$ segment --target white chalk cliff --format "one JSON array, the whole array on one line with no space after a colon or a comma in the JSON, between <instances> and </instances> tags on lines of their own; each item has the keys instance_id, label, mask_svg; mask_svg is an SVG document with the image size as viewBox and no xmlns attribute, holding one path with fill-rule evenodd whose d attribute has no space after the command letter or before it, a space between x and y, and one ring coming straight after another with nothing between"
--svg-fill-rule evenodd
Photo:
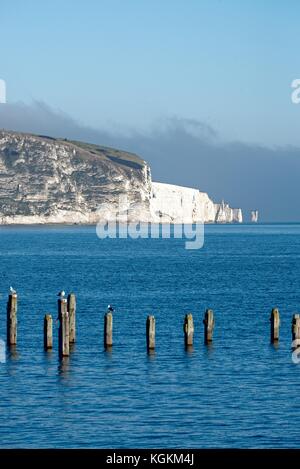
<instances>
[{"instance_id":1,"label":"white chalk cliff","mask_svg":"<svg viewBox=\"0 0 300 469\"><path fill-rule=\"evenodd\" d=\"M150 207L153 220L164 223L193 223L197 222L212 223L212 222L225 223L242 222L242 213L241 209L233 209L223 202L220 204L215 204L209 197L207 193L191 188L168 184L152 182L152 195L150 199Z\"/></svg>"},{"instance_id":2,"label":"white chalk cliff","mask_svg":"<svg viewBox=\"0 0 300 469\"><path fill-rule=\"evenodd\" d=\"M150 169L146 162L135 154L96 145L14 132L0 131L0 224L92 223L117 218L122 220L125 214L129 221L144 221L171 223L217 222L222 223L242 222L242 213L240 209L232 209L226 203L216 204L205 193L195 189L167 184L152 182Z\"/></svg>"}]
</instances>

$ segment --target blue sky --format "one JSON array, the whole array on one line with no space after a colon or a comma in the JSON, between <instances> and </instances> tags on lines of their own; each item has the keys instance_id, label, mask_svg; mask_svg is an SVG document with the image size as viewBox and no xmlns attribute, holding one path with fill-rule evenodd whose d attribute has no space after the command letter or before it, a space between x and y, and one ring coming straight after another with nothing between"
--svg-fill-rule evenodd
<instances>
[{"instance_id":1,"label":"blue sky","mask_svg":"<svg viewBox=\"0 0 300 469\"><path fill-rule=\"evenodd\" d=\"M184 0L53 0L46 2L34 0L0 0L0 49L1 56L0 77L7 81L7 97L10 102L40 100L67 113L82 123L96 128L125 129L147 129L160 119L174 116L202 121L213 127L226 140L236 140L266 144L300 144L300 105L291 104L291 80L300 77L299 42L299 23L300 3L296 1Z\"/></svg>"}]
</instances>

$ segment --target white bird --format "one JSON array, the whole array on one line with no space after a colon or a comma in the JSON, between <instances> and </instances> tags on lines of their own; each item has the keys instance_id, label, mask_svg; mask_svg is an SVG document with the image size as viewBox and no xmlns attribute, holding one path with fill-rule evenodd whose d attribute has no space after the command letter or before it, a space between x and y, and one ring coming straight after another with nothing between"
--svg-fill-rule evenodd
<instances>
[{"instance_id":1,"label":"white bird","mask_svg":"<svg viewBox=\"0 0 300 469\"><path fill-rule=\"evenodd\" d=\"M11 286L10 287L10 293L12 294L16 294L16 290Z\"/></svg>"},{"instance_id":2,"label":"white bird","mask_svg":"<svg viewBox=\"0 0 300 469\"><path fill-rule=\"evenodd\" d=\"M61 298L65 297L65 291L63 290L59 292L57 296L61 297Z\"/></svg>"}]
</instances>

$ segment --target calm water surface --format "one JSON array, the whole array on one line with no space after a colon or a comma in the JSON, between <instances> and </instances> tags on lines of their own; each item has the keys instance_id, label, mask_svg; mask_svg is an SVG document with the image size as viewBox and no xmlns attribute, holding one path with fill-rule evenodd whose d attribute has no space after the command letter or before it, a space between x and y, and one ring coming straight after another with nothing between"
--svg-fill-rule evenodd
<instances>
[{"instance_id":1,"label":"calm water surface","mask_svg":"<svg viewBox=\"0 0 300 469\"><path fill-rule=\"evenodd\" d=\"M93 227L0 228L0 338L6 336L6 299L10 284L18 290L19 300L18 348L7 352L7 362L0 365L0 447L98 447L102 448L153 447L259 447L300 447L300 365L293 364L291 357L291 315L300 309L300 225L207 226L205 230L205 246L202 250L186 251L182 240L129 240L124 239L98 240ZM77 342L69 359L59 363L57 352L57 328L54 329L54 350L48 354L43 351L43 315L49 311L56 318L56 294L62 288L77 293ZM109 302L117 308L114 317L114 345L111 353L103 351L103 315ZM145 347L145 321L148 314L156 315L157 347L155 355L148 357ZM278 348L269 344L269 317L272 306L278 306L281 314L281 339ZM214 342L210 348L203 345L203 313L208 306L214 310L216 319ZM193 312L195 323L195 342L193 351L185 352L183 340L183 317L186 312Z\"/></svg>"}]
</instances>

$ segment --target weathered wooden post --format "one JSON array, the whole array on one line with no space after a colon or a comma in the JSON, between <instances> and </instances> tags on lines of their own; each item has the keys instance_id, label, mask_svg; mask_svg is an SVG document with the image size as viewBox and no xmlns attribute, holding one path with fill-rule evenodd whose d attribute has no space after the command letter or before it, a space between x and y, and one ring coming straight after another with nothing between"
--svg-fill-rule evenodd
<instances>
[{"instance_id":1,"label":"weathered wooden post","mask_svg":"<svg viewBox=\"0 0 300 469\"><path fill-rule=\"evenodd\" d=\"M205 313L205 316L203 321L204 325L204 335L205 343L207 344L211 342L212 341L214 326L215 324L213 310L209 309L207 309Z\"/></svg>"},{"instance_id":2,"label":"weathered wooden post","mask_svg":"<svg viewBox=\"0 0 300 469\"><path fill-rule=\"evenodd\" d=\"M297 348L300 344L300 315L298 314L294 314L292 320L292 338L293 344L291 345L295 348Z\"/></svg>"},{"instance_id":3,"label":"weathered wooden post","mask_svg":"<svg viewBox=\"0 0 300 469\"><path fill-rule=\"evenodd\" d=\"M17 293L14 291L9 294L7 305L7 344L10 345L16 345L17 343Z\"/></svg>"},{"instance_id":4,"label":"weathered wooden post","mask_svg":"<svg viewBox=\"0 0 300 469\"><path fill-rule=\"evenodd\" d=\"M192 346L193 344L194 327L193 318L192 314L186 314L185 317L184 324L185 344L187 346Z\"/></svg>"},{"instance_id":5,"label":"weathered wooden post","mask_svg":"<svg viewBox=\"0 0 300 469\"><path fill-rule=\"evenodd\" d=\"M270 320L271 326L271 343L274 343L278 341L279 340L279 336L280 318L279 311L277 308L273 308L271 312Z\"/></svg>"},{"instance_id":6,"label":"weathered wooden post","mask_svg":"<svg viewBox=\"0 0 300 469\"><path fill-rule=\"evenodd\" d=\"M107 348L112 347L113 343L113 317L112 312L106 312L104 318L104 347Z\"/></svg>"},{"instance_id":7,"label":"weathered wooden post","mask_svg":"<svg viewBox=\"0 0 300 469\"><path fill-rule=\"evenodd\" d=\"M154 350L155 348L155 318L153 315L149 315L147 318L146 325L146 329L147 347L148 351L150 350Z\"/></svg>"},{"instance_id":8,"label":"weathered wooden post","mask_svg":"<svg viewBox=\"0 0 300 469\"><path fill-rule=\"evenodd\" d=\"M70 343L75 343L76 335L76 297L74 293L70 293L68 296L68 307L67 307L69 315L70 328L70 332L69 337Z\"/></svg>"},{"instance_id":9,"label":"weathered wooden post","mask_svg":"<svg viewBox=\"0 0 300 469\"><path fill-rule=\"evenodd\" d=\"M47 350L52 349L53 345L53 322L52 317L50 314L46 314L44 317L44 349Z\"/></svg>"},{"instance_id":10,"label":"weathered wooden post","mask_svg":"<svg viewBox=\"0 0 300 469\"><path fill-rule=\"evenodd\" d=\"M60 297L58 301L58 308L59 330L59 353L60 357L64 357L69 356L69 315L67 309L67 299Z\"/></svg>"}]
</instances>

